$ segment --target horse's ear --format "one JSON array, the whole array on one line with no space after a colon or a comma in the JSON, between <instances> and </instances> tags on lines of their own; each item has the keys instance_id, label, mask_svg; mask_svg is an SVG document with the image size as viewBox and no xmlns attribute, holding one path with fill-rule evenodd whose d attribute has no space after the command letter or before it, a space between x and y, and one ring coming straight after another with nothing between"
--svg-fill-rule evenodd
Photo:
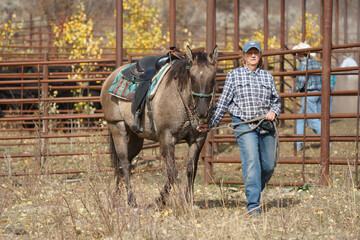
<instances>
[{"instance_id":1,"label":"horse's ear","mask_svg":"<svg viewBox=\"0 0 360 240\"><path fill-rule=\"evenodd\" d=\"M192 51L188 45L186 48L186 57L191 61L193 61L193 55Z\"/></svg>"},{"instance_id":2,"label":"horse's ear","mask_svg":"<svg viewBox=\"0 0 360 240\"><path fill-rule=\"evenodd\" d=\"M212 63L213 64L215 64L218 56L218 47L216 44L215 48L214 48L212 53L208 55L208 61Z\"/></svg>"}]
</instances>

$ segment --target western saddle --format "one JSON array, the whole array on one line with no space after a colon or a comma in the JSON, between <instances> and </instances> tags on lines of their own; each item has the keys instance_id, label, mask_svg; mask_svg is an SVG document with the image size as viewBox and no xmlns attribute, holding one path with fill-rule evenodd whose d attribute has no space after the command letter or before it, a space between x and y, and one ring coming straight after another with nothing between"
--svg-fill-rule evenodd
<instances>
[{"instance_id":1,"label":"western saddle","mask_svg":"<svg viewBox=\"0 0 360 240\"><path fill-rule=\"evenodd\" d=\"M179 50L175 47L171 47L169 52L163 56L147 56L138 60L135 64L125 69L121 72L123 77L128 80L135 83L139 83L138 87L136 88L134 98L132 104L131 110L134 115L134 122L132 126L132 130L136 132L143 132L144 130L142 123L143 113L146 105L148 109L148 115L150 123L151 129L154 127L153 122L152 112L150 106L150 101L148 92L150 88L151 84L153 78L162 67L168 63L174 60L183 58L184 57L178 54Z\"/></svg>"}]
</instances>

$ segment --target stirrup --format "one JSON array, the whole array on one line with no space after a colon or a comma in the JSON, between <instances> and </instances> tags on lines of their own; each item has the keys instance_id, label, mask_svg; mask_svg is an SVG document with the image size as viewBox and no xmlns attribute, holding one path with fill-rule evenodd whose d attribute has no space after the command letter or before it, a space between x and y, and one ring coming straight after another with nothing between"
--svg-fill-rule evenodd
<instances>
[{"instance_id":1,"label":"stirrup","mask_svg":"<svg viewBox=\"0 0 360 240\"><path fill-rule=\"evenodd\" d=\"M131 127L134 132L138 132L142 133L144 130L145 129L141 126L140 127L138 126L141 125L141 122L140 120L139 125L138 124L139 117L140 113L140 110L138 110L135 114L134 123L133 121L132 127Z\"/></svg>"}]
</instances>

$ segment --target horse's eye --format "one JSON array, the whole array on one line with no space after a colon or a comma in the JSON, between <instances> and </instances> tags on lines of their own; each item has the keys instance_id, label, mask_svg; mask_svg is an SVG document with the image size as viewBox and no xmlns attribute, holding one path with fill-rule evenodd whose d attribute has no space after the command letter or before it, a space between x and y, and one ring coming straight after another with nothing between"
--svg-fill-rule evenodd
<instances>
[{"instance_id":1,"label":"horse's eye","mask_svg":"<svg viewBox=\"0 0 360 240\"><path fill-rule=\"evenodd\" d=\"M193 76L191 76L191 82L194 83L195 81L195 77Z\"/></svg>"}]
</instances>

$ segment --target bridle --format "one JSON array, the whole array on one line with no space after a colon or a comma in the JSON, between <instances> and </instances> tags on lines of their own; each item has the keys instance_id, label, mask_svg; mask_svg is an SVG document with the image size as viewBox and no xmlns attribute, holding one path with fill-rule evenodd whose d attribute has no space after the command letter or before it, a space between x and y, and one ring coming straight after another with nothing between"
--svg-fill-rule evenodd
<instances>
[{"instance_id":1,"label":"bridle","mask_svg":"<svg viewBox=\"0 0 360 240\"><path fill-rule=\"evenodd\" d=\"M208 94L201 93L197 93L193 91L192 90L192 95L198 97L202 98L213 97L214 90L212 93Z\"/></svg>"},{"instance_id":2,"label":"bridle","mask_svg":"<svg viewBox=\"0 0 360 240\"><path fill-rule=\"evenodd\" d=\"M214 86L212 93L200 93L194 92L192 89L191 93L193 106L193 109L196 109L195 103L194 96L196 97L203 98L207 98L211 97L210 103L207 112L209 112L210 111L213 104L214 98L215 87ZM198 120L196 121L199 122L199 118L200 119L195 110L195 115L193 113L183 97L181 92L179 88L179 86L177 86L177 89L180 97L184 105L191 120L192 121ZM185 67L187 70L189 72L192 64L190 64ZM194 115L196 116L196 118L195 120Z\"/></svg>"},{"instance_id":3,"label":"bridle","mask_svg":"<svg viewBox=\"0 0 360 240\"><path fill-rule=\"evenodd\" d=\"M212 93L207 94L205 93L199 93L192 91L191 92L193 107L193 109L196 109L194 97L207 98L211 97L210 103L208 108L207 112L209 112L212 106L212 105L214 98L213 98L215 90L215 88L214 86ZM180 97L186 109L191 120L194 121L196 120L199 121L199 117L195 110L195 114L193 113L183 97L181 92L178 86L177 85L177 89ZM194 114L197 117L195 118L194 119Z\"/></svg>"}]
</instances>

